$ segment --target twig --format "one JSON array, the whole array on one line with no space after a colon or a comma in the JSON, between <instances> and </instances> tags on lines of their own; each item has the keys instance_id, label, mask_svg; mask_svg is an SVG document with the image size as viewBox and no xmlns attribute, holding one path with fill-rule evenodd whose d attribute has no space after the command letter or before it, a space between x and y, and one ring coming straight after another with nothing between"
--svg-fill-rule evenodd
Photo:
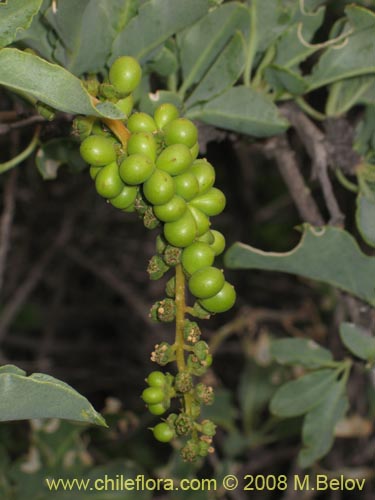
<instances>
[{"instance_id":1,"label":"twig","mask_svg":"<svg viewBox=\"0 0 375 500\"><path fill-rule=\"evenodd\" d=\"M64 245L71 235L72 216L64 220L56 237L51 246L47 248L38 261L33 266L25 280L16 290L13 296L4 307L0 320L0 342L3 341L9 326L20 309L27 299L30 294L37 285L43 276L45 270L59 248Z\"/></svg>"},{"instance_id":2,"label":"twig","mask_svg":"<svg viewBox=\"0 0 375 500\"><path fill-rule=\"evenodd\" d=\"M345 219L344 215L341 211L335 196L328 173L329 159L329 155L324 133L302 112L293 104L288 104L283 107L283 113L293 125L297 134L304 145L312 161L313 169L312 168L313 176L317 177L322 188L324 199L331 217L330 224L342 227Z\"/></svg>"},{"instance_id":3,"label":"twig","mask_svg":"<svg viewBox=\"0 0 375 500\"><path fill-rule=\"evenodd\" d=\"M6 124L0 124L0 135L4 135L12 131L13 130L21 128L26 127L33 124L38 123L46 122L46 119L40 115L33 115L29 117L12 123Z\"/></svg>"},{"instance_id":4,"label":"twig","mask_svg":"<svg viewBox=\"0 0 375 500\"><path fill-rule=\"evenodd\" d=\"M10 246L11 229L14 216L15 200L15 193L17 182L18 171L14 170L9 175L5 185L4 194L4 205L3 212L0 223L0 294L3 287L4 276L8 251Z\"/></svg>"},{"instance_id":5,"label":"twig","mask_svg":"<svg viewBox=\"0 0 375 500\"><path fill-rule=\"evenodd\" d=\"M310 189L306 186L305 181L300 171L296 156L289 144L286 136L282 135L270 140L265 147L265 151L276 161L280 172L287 186L293 200L302 219L316 226L323 226L325 223L317 205L311 194Z\"/></svg>"},{"instance_id":6,"label":"twig","mask_svg":"<svg viewBox=\"0 0 375 500\"><path fill-rule=\"evenodd\" d=\"M92 273L122 296L125 302L129 304L131 307L148 326L155 326L155 323L152 322L145 313L149 308L132 286L118 278L111 270L102 266L98 266L95 262L85 255L84 255L76 248L72 246L68 246L65 251L66 255L75 262Z\"/></svg>"}]
</instances>

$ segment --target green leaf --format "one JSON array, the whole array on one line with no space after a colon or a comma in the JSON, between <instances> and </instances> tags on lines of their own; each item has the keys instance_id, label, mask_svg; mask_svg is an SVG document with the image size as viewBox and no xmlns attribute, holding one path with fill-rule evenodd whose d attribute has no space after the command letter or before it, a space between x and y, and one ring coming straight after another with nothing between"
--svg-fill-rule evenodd
<instances>
[{"instance_id":1,"label":"green leaf","mask_svg":"<svg viewBox=\"0 0 375 500\"><path fill-rule=\"evenodd\" d=\"M326 104L326 111L327 116L339 116L344 114L354 106L354 105L363 103L366 104L375 104L375 76L369 75L365 76L350 78L333 83L330 87L329 94Z\"/></svg>"},{"instance_id":2,"label":"green leaf","mask_svg":"<svg viewBox=\"0 0 375 500\"><path fill-rule=\"evenodd\" d=\"M186 106L191 107L198 103L210 100L223 92L236 83L242 72L244 64L244 42L241 33L236 33L209 69L206 74L186 101Z\"/></svg>"},{"instance_id":3,"label":"green leaf","mask_svg":"<svg viewBox=\"0 0 375 500\"><path fill-rule=\"evenodd\" d=\"M366 242L370 245L375 247L375 201L359 193L357 197L356 204L356 221L357 227L361 235Z\"/></svg>"},{"instance_id":4,"label":"green leaf","mask_svg":"<svg viewBox=\"0 0 375 500\"><path fill-rule=\"evenodd\" d=\"M104 103L96 108L92 105L90 96L79 79L60 66L48 62L35 55L12 48L7 48L0 51L0 85L4 85L12 90L26 93L56 109L70 113L99 116L117 119L125 118L123 114L112 103Z\"/></svg>"},{"instance_id":5,"label":"green leaf","mask_svg":"<svg viewBox=\"0 0 375 500\"><path fill-rule=\"evenodd\" d=\"M304 339L291 339L287 338L272 341L270 349L271 354L278 363L288 365L294 365L298 364L310 368L316 368L330 364L333 360L332 354L328 349L324 348L312 340Z\"/></svg>"},{"instance_id":6,"label":"green leaf","mask_svg":"<svg viewBox=\"0 0 375 500\"><path fill-rule=\"evenodd\" d=\"M80 155L78 145L69 138L56 138L42 145L40 149L38 150L35 158L37 167L44 180L56 179L58 170L63 165L68 165L70 169L76 172L83 170L86 166Z\"/></svg>"},{"instance_id":7,"label":"green leaf","mask_svg":"<svg viewBox=\"0 0 375 500\"><path fill-rule=\"evenodd\" d=\"M39 11L43 0L11 0L5 3L0 3L0 47L3 47L13 42L16 38L19 31L29 27L35 14Z\"/></svg>"},{"instance_id":8,"label":"green leaf","mask_svg":"<svg viewBox=\"0 0 375 500\"><path fill-rule=\"evenodd\" d=\"M234 269L261 269L265 270L287 272L326 283L344 290L366 301L375 306L375 257L370 257L363 254L354 238L347 232L341 229L333 227L316 228L304 223L304 231L300 243L292 250L285 253L265 252L245 244L239 243L234 244L226 253L225 262L228 267Z\"/></svg>"},{"instance_id":9,"label":"green leaf","mask_svg":"<svg viewBox=\"0 0 375 500\"><path fill-rule=\"evenodd\" d=\"M358 152L365 157L374 153L375 151L375 105L370 105L366 107L362 120L358 124L356 128L356 135L355 139L354 148Z\"/></svg>"},{"instance_id":10,"label":"green leaf","mask_svg":"<svg viewBox=\"0 0 375 500\"><path fill-rule=\"evenodd\" d=\"M97 425L106 426L104 419L96 412L87 399L77 392L67 384L48 375L35 373L27 377L10 366L0 372L0 421L8 421L41 418L49 418L53 417L96 424Z\"/></svg>"},{"instance_id":11,"label":"green leaf","mask_svg":"<svg viewBox=\"0 0 375 500\"><path fill-rule=\"evenodd\" d=\"M287 68L279 66L273 64L266 68L265 73L266 80L269 82L276 91L286 91L293 95L301 95L307 91L308 85L304 78L299 74Z\"/></svg>"},{"instance_id":12,"label":"green leaf","mask_svg":"<svg viewBox=\"0 0 375 500\"><path fill-rule=\"evenodd\" d=\"M375 362L375 338L372 336L362 328L354 324L345 322L340 325L340 336L342 341L347 348L356 356L364 360L371 362Z\"/></svg>"},{"instance_id":13,"label":"green leaf","mask_svg":"<svg viewBox=\"0 0 375 500\"><path fill-rule=\"evenodd\" d=\"M305 416L302 433L303 448L298 455L298 463L303 468L311 466L319 459L326 455L331 448L334 440L334 432L336 424L343 418L348 409L349 405L348 399L345 393L345 385L340 381L332 384L329 391L321 402Z\"/></svg>"},{"instance_id":14,"label":"green leaf","mask_svg":"<svg viewBox=\"0 0 375 500\"><path fill-rule=\"evenodd\" d=\"M56 35L44 18L42 10L43 6L42 8L34 17L31 24L28 29L17 33L16 41L21 47L30 48L36 52L40 56L50 61L53 61L53 53L57 39Z\"/></svg>"},{"instance_id":15,"label":"green leaf","mask_svg":"<svg viewBox=\"0 0 375 500\"><path fill-rule=\"evenodd\" d=\"M251 88L243 86L231 87L228 91L201 106L195 107L186 113L189 118L197 119L212 125L259 137L268 137L285 131L289 126L288 122L279 115L278 108L262 93Z\"/></svg>"},{"instance_id":16,"label":"green leaf","mask_svg":"<svg viewBox=\"0 0 375 500\"><path fill-rule=\"evenodd\" d=\"M293 20L293 24L285 31L276 43L276 55L274 60L274 64L287 68L292 68L300 63L317 50L317 47L310 47L303 43L301 37L307 42L311 41L315 33L321 25L324 20L325 11L325 7L321 7L315 12L310 12L306 13L298 12Z\"/></svg>"},{"instance_id":17,"label":"green leaf","mask_svg":"<svg viewBox=\"0 0 375 500\"><path fill-rule=\"evenodd\" d=\"M181 66L184 79L182 86L180 90L180 94L184 94L186 90L201 79L216 58L222 51L228 41L234 34L238 27L246 21L248 17L248 10L243 6L236 2L233 2L223 5L211 11L190 28L181 33L178 38L178 45L180 49L180 54Z\"/></svg>"},{"instance_id":18,"label":"green leaf","mask_svg":"<svg viewBox=\"0 0 375 500\"><path fill-rule=\"evenodd\" d=\"M160 46L172 35L192 24L205 15L208 9L208 4L207 0L176 0L149 0L141 6L138 13L118 35L114 41L110 62L125 53L143 61L146 60L152 51Z\"/></svg>"},{"instance_id":19,"label":"green leaf","mask_svg":"<svg viewBox=\"0 0 375 500\"><path fill-rule=\"evenodd\" d=\"M277 390L270 402L270 410L274 415L285 418L302 415L308 412L319 404L331 390L337 376L337 371L326 369L316 371L305 375L296 380L285 383Z\"/></svg>"},{"instance_id":20,"label":"green leaf","mask_svg":"<svg viewBox=\"0 0 375 500\"><path fill-rule=\"evenodd\" d=\"M163 103L171 103L175 105L181 112L184 106L183 102L179 96L175 92L163 90L160 90L153 94L151 93L144 94L141 99L140 106L140 110L147 113L152 115L157 107Z\"/></svg>"},{"instance_id":21,"label":"green leaf","mask_svg":"<svg viewBox=\"0 0 375 500\"><path fill-rule=\"evenodd\" d=\"M63 0L55 13L51 7L46 14L46 18L57 34L59 38L54 54L56 61L75 74L80 75L86 72L98 72L102 71L111 52L113 42L119 29L123 29L137 6L134 1L120 0L103 1L99 0L82 0L78 2L74 0Z\"/></svg>"},{"instance_id":22,"label":"green leaf","mask_svg":"<svg viewBox=\"0 0 375 500\"><path fill-rule=\"evenodd\" d=\"M338 48L332 47L328 48L320 58L318 63L313 69L312 73L308 78L311 90L321 87L333 82L347 78L363 75L370 73L375 73L375 60L374 56L375 48L375 37L373 36L375 28L375 13L361 7L352 5L346 8L346 14L354 31L347 39L347 43L341 43Z\"/></svg>"}]
</instances>

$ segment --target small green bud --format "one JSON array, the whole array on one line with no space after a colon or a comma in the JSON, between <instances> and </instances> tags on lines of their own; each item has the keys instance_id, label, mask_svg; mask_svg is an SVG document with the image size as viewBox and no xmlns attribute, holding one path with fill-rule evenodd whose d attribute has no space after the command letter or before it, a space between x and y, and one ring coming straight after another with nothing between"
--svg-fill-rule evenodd
<instances>
[{"instance_id":1,"label":"small green bud","mask_svg":"<svg viewBox=\"0 0 375 500\"><path fill-rule=\"evenodd\" d=\"M156 238L156 252L160 255L162 255L164 251L167 246L167 243L163 236L159 234Z\"/></svg>"},{"instance_id":2,"label":"small green bud","mask_svg":"<svg viewBox=\"0 0 375 500\"><path fill-rule=\"evenodd\" d=\"M94 121L94 117L78 116L73 120L73 135L77 136L78 137L80 141L82 141L89 136L92 132Z\"/></svg>"},{"instance_id":3,"label":"small green bud","mask_svg":"<svg viewBox=\"0 0 375 500\"><path fill-rule=\"evenodd\" d=\"M175 430L177 435L182 436L188 435L192 430L193 428L193 419L188 415L184 413L180 413L174 423Z\"/></svg>"},{"instance_id":4,"label":"small green bud","mask_svg":"<svg viewBox=\"0 0 375 500\"><path fill-rule=\"evenodd\" d=\"M139 215L143 216L146 212L148 208L152 208L150 206L143 197L141 193L138 193L134 203L135 207L136 210Z\"/></svg>"},{"instance_id":5,"label":"small green bud","mask_svg":"<svg viewBox=\"0 0 375 500\"><path fill-rule=\"evenodd\" d=\"M161 342L160 344L156 344L154 350L151 354L151 361L155 362L162 366L163 366L175 360L175 352L172 346L166 342Z\"/></svg>"},{"instance_id":6,"label":"small green bud","mask_svg":"<svg viewBox=\"0 0 375 500\"><path fill-rule=\"evenodd\" d=\"M188 369L192 374L196 376L200 376L204 374L207 370L207 368L205 362L200 361L195 355L196 354L190 354L187 359L187 365Z\"/></svg>"},{"instance_id":7,"label":"small green bud","mask_svg":"<svg viewBox=\"0 0 375 500\"><path fill-rule=\"evenodd\" d=\"M193 306L193 310L192 314L196 317L200 319L209 319L210 317L210 313L206 310L197 302L195 302Z\"/></svg>"},{"instance_id":8,"label":"small green bud","mask_svg":"<svg viewBox=\"0 0 375 500\"><path fill-rule=\"evenodd\" d=\"M213 403L214 399L214 393L213 388L202 383L198 383L195 388L194 394L195 398L197 401L206 405L210 405Z\"/></svg>"},{"instance_id":9,"label":"small green bud","mask_svg":"<svg viewBox=\"0 0 375 500\"><path fill-rule=\"evenodd\" d=\"M199 340L201 335L201 331L197 323L189 320L185 320L184 327L184 340L193 344L197 343Z\"/></svg>"},{"instance_id":10,"label":"small green bud","mask_svg":"<svg viewBox=\"0 0 375 500\"><path fill-rule=\"evenodd\" d=\"M181 263L181 258L182 250L183 249L169 245L165 248L163 256L165 263L170 266L175 266Z\"/></svg>"},{"instance_id":11,"label":"small green bud","mask_svg":"<svg viewBox=\"0 0 375 500\"><path fill-rule=\"evenodd\" d=\"M112 84L108 83L101 83L99 87L99 91L101 96L105 98L105 99L114 103L118 101L119 97L122 97L117 93Z\"/></svg>"},{"instance_id":12,"label":"small green bud","mask_svg":"<svg viewBox=\"0 0 375 500\"><path fill-rule=\"evenodd\" d=\"M195 344L193 350L193 351L195 355L201 363L206 360L207 356L209 353L209 349L208 345L205 341L201 340Z\"/></svg>"},{"instance_id":13,"label":"small green bud","mask_svg":"<svg viewBox=\"0 0 375 500\"><path fill-rule=\"evenodd\" d=\"M143 222L145 227L150 230L154 229L160 225L160 221L156 217L151 207L147 207L147 208L143 216Z\"/></svg>"},{"instance_id":14,"label":"small green bud","mask_svg":"<svg viewBox=\"0 0 375 500\"><path fill-rule=\"evenodd\" d=\"M147 271L151 280L157 280L161 278L169 269L169 265L168 267L163 260L159 255L154 255L150 260L148 266Z\"/></svg>"},{"instance_id":15,"label":"small green bud","mask_svg":"<svg viewBox=\"0 0 375 500\"><path fill-rule=\"evenodd\" d=\"M184 461L189 462L193 462L198 458L199 454L199 445L195 440L191 439L186 442L186 443L181 450L181 456Z\"/></svg>"},{"instance_id":16,"label":"small green bud","mask_svg":"<svg viewBox=\"0 0 375 500\"><path fill-rule=\"evenodd\" d=\"M165 289L167 297L174 298L175 296L175 291L176 281L174 275L173 277L169 279L166 285L166 289Z\"/></svg>"},{"instance_id":17,"label":"small green bud","mask_svg":"<svg viewBox=\"0 0 375 500\"><path fill-rule=\"evenodd\" d=\"M190 391L193 387L193 382L191 374L187 372L179 372L175 377L175 387L176 391L182 393L186 393Z\"/></svg>"},{"instance_id":18,"label":"small green bud","mask_svg":"<svg viewBox=\"0 0 375 500\"><path fill-rule=\"evenodd\" d=\"M156 302L152 307L150 311L150 317L155 321L166 322L170 322L174 321L176 312L176 308L175 301L168 298L161 301Z\"/></svg>"},{"instance_id":19,"label":"small green bud","mask_svg":"<svg viewBox=\"0 0 375 500\"><path fill-rule=\"evenodd\" d=\"M212 437L215 435L216 431L216 425L211 421L207 419L206 419L201 422L201 432L206 436Z\"/></svg>"}]
</instances>

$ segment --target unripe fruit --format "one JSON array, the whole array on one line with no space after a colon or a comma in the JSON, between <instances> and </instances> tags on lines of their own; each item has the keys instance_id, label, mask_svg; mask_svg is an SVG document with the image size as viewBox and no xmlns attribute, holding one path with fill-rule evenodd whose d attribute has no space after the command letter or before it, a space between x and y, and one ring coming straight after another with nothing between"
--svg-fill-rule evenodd
<instances>
[{"instance_id":1,"label":"unripe fruit","mask_svg":"<svg viewBox=\"0 0 375 500\"><path fill-rule=\"evenodd\" d=\"M171 200L175 193L175 189L172 177L168 173L158 169L155 169L151 176L144 182L143 187L143 192L145 197L151 204L156 205L163 205L167 203Z\"/></svg>"},{"instance_id":2,"label":"unripe fruit","mask_svg":"<svg viewBox=\"0 0 375 500\"><path fill-rule=\"evenodd\" d=\"M158 424L153 428L153 434L156 440L160 442L166 443L170 441L175 436L175 432L166 422L162 422Z\"/></svg>"},{"instance_id":3,"label":"unripe fruit","mask_svg":"<svg viewBox=\"0 0 375 500\"><path fill-rule=\"evenodd\" d=\"M154 162L156 158L156 142L154 136L149 132L139 132L131 135L128 141L127 146L127 151L129 155L136 154L142 154L150 158Z\"/></svg>"},{"instance_id":4,"label":"unripe fruit","mask_svg":"<svg viewBox=\"0 0 375 500\"><path fill-rule=\"evenodd\" d=\"M222 212L224 208L226 203L226 199L224 193L220 190L215 187L211 188L205 193L196 197L190 202L192 206L196 207L209 216L213 216L217 215Z\"/></svg>"},{"instance_id":5,"label":"unripe fruit","mask_svg":"<svg viewBox=\"0 0 375 500\"><path fill-rule=\"evenodd\" d=\"M179 117L179 112L177 108L173 104L169 103L163 103L157 107L154 113L154 119L158 129L162 130L167 124Z\"/></svg>"},{"instance_id":6,"label":"unripe fruit","mask_svg":"<svg viewBox=\"0 0 375 500\"><path fill-rule=\"evenodd\" d=\"M174 246L183 248L189 246L194 240L196 236L196 225L193 217L190 212L191 211L186 210L184 214L177 221L165 223L164 228L164 234L165 238L170 244Z\"/></svg>"},{"instance_id":7,"label":"unripe fruit","mask_svg":"<svg viewBox=\"0 0 375 500\"><path fill-rule=\"evenodd\" d=\"M140 83L142 72L141 68L137 60L128 56L122 56L115 60L111 66L109 72L109 78L110 82L118 93L125 95L133 91Z\"/></svg>"},{"instance_id":8,"label":"unripe fruit","mask_svg":"<svg viewBox=\"0 0 375 500\"><path fill-rule=\"evenodd\" d=\"M194 146L190 148L190 152L192 156L193 160L194 160L198 157L199 153L199 144L197 141Z\"/></svg>"},{"instance_id":9,"label":"unripe fruit","mask_svg":"<svg viewBox=\"0 0 375 500\"><path fill-rule=\"evenodd\" d=\"M144 389L141 396L144 402L148 404L154 404L161 403L165 397L164 391L159 387L149 387L145 389Z\"/></svg>"},{"instance_id":10,"label":"unripe fruit","mask_svg":"<svg viewBox=\"0 0 375 500\"><path fill-rule=\"evenodd\" d=\"M198 134L196 126L189 120L185 118L179 118L172 121L167 125L165 127L165 141L167 145L178 144L184 144L190 148L194 146L198 138Z\"/></svg>"},{"instance_id":11,"label":"unripe fruit","mask_svg":"<svg viewBox=\"0 0 375 500\"><path fill-rule=\"evenodd\" d=\"M190 292L196 297L201 299L205 299L211 297L215 295L221 290L225 283L225 279L222 271L214 267L211 266L200 269L193 274L190 279L188 284Z\"/></svg>"},{"instance_id":12,"label":"unripe fruit","mask_svg":"<svg viewBox=\"0 0 375 500\"><path fill-rule=\"evenodd\" d=\"M214 237L211 230L209 230L201 236L197 238L198 241L203 242L208 244L212 244L214 241Z\"/></svg>"},{"instance_id":13,"label":"unripe fruit","mask_svg":"<svg viewBox=\"0 0 375 500\"><path fill-rule=\"evenodd\" d=\"M176 194L180 196L187 201L192 200L198 193L199 187L198 182L195 176L191 173L190 168L188 171L181 174L173 178L175 185Z\"/></svg>"},{"instance_id":14,"label":"unripe fruit","mask_svg":"<svg viewBox=\"0 0 375 500\"><path fill-rule=\"evenodd\" d=\"M96 177L95 182L96 189L99 195L108 199L114 198L118 196L121 192L124 186L124 184L119 174L118 166L116 162L113 162L100 169L101 170Z\"/></svg>"},{"instance_id":15,"label":"unripe fruit","mask_svg":"<svg viewBox=\"0 0 375 500\"><path fill-rule=\"evenodd\" d=\"M152 117L145 113L141 112L138 112L131 115L128 120L127 124L127 128L133 133L140 132L149 132L151 133L157 130L156 125Z\"/></svg>"},{"instance_id":16,"label":"unripe fruit","mask_svg":"<svg viewBox=\"0 0 375 500\"><path fill-rule=\"evenodd\" d=\"M138 193L138 188L134 186L124 186L120 194L110 200L110 203L116 208L124 210L125 209L134 203Z\"/></svg>"},{"instance_id":17,"label":"unripe fruit","mask_svg":"<svg viewBox=\"0 0 375 500\"><path fill-rule=\"evenodd\" d=\"M234 305L236 298L236 293L234 288L229 282L225 282L221 290L215 295L209 298L205 299L201 299L199 302L206 310L212 313L221 313L226 311L230 309Z\"/></svg>"},{"instance_id":18,"label":"unripe fruit","mask_svg":"<svg viewBox=\"0 0 375 500\"><path fill-rule=\"evenodd\" d=\"M103 167L99 167L91 166L89 170L90 176L92 180L95 180L97 175Z\"/></svg>"},{"instance_id":19,"label":"unripe fruit","mask_svg":"<svg viewBox=\"0 0 375 500\"><path fill-rule=\"evenodd\" d=\"M206 192L214 185L215 179L215 171L212 165L206 160L201 159L195 161L190 169L197 179L199 187L199 194L202 194Z\"/></svg>"},{"instance_id":20,"label":"unripe fruit","mask_svg":"<svg viewBox=\"0 0 375 500\"><path fill-rule=\"evenodd\" d=\"M127 117L129 117L133 109L134 101L132 94L130 94L130 95L117 101L114 105Z\"/></svg>"},{"instance_id":21,"label":"unripe fruit","mask_svg":"<svg viewBox=\"0 0 375 500\"><path fill-rule=\"evenodd\" d=\"M157 159L156 166L174 176L182 173L187 170L192 163L193 160L190 151L188 147L182 144L174 144L164 149Z\"/></svg>"},{"instance_id":22,"label":"unripe fruit","mask_svg":"<svg viewBox=\"0 0 375 500\"><path fill-rule=\"evenodd\" d=\"M166 409L162 403L157 403L159 404L151 404L147 406L148 409L151 414L159 416L165 413L166 411Z\"/></svg>"},{"instance_id":23,"label":"unripe fruit","mask_svg":"<svg viewBox=\"0 0 375 500\"><path fill-rule=\"evenodd\" d=\"M146 380L149 386L158 387L164 387L164 386L166 382L166 377L164 373L160 371L152 371L148 376Z\"/></svg>"},{"instance_id":24,"label":"unripe fruit","mask_svg":"<svg viewBox=\"0 0 375 500\"><path fill-rule=\"evenodd\" d=\"M211 244L210 242L210 246L215 253L216 256L220 255L224 250L226 244L225 239L222 233L216 230L211 230L211 233L213 237L213 240Z\"/></svg>"},{"instance_id":25,"label":"unripe fruit","mask_svg":"<svg viewBox=\"0 0 375 500\"><path fill-rule=\"evenodd\" d=\"M129 156L123 160L120 166L119 172L121 177L125 183L131 185L135 185L140 184L146 181L151 175L154 169L154 164L152 160L148 157L142 154L134 154Z\"/></svg>"},{"instance_id":26,"label":"unripe fruit","mask_svg":"<svg viewBox=\"0 0 375 500\"><path fill-rule=\"evenodd\" d=\"M209 219L203 212L196 208L192 206L189 206L188 208L192 214L194 218L197 228L197 235L198 237L206 233L209 229L211 224Z\"/></svg>"},{"instance_id":27,"label":"unripe fruit","mask_svg":"<svg viewBox=\"0 0 375 500\"><path fill-rule=\"evenodd\" d=\"M104 136L98 135L91 135L84 140L81 144L80 149L80 153L84 161L94 166L103 166L115 161L116 159L116 154L113 139Z\"/></svg>"},{"instance_id":28,"label":"unripe fruit","mask_svg":"<svg viewBox=\"0 0 375 500\"><path fill-rule=\"evenodd\" d=\"M173 222L179 219L184 213L187 207L186 202L180 197L175 195L168 203L162 205L158 205L153 208L155 216L160 220L164 222Z\"/></svg>"},{"instance_id":29,"label":"unripe fruit","mask_svg":"<svg viewBox=\"0 0 375 500\"><path fill-rule=\"evenodd\" d=\"M181 260L183 267L187 273L192 274L198 270L202 268L210 266L213 264L215 256L214 252L207 243L199 242L198 241L193 243L189 246L183 250Z\"/></svg>"}]
</instances>

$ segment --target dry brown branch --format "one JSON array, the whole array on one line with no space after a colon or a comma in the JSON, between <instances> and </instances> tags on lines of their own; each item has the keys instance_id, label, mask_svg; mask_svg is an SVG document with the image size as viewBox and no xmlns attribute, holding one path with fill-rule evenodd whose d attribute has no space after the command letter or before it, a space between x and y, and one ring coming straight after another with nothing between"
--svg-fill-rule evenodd
<instances>
[{"instance_id":1,"label":"dry brown branch","mask_svg":"<svg viewBox=\"0 0 375 500\"><path fill-rule=\"evenodd\" d=\"M15 195L17 182L18 170L13 170L9 175L5 183L4 196L4 203L3 212L0 223L0 293L3 287L4 276L8 252L10 247L11 229L14 216L15 202Z\"/></svg>"}]
</instances>

